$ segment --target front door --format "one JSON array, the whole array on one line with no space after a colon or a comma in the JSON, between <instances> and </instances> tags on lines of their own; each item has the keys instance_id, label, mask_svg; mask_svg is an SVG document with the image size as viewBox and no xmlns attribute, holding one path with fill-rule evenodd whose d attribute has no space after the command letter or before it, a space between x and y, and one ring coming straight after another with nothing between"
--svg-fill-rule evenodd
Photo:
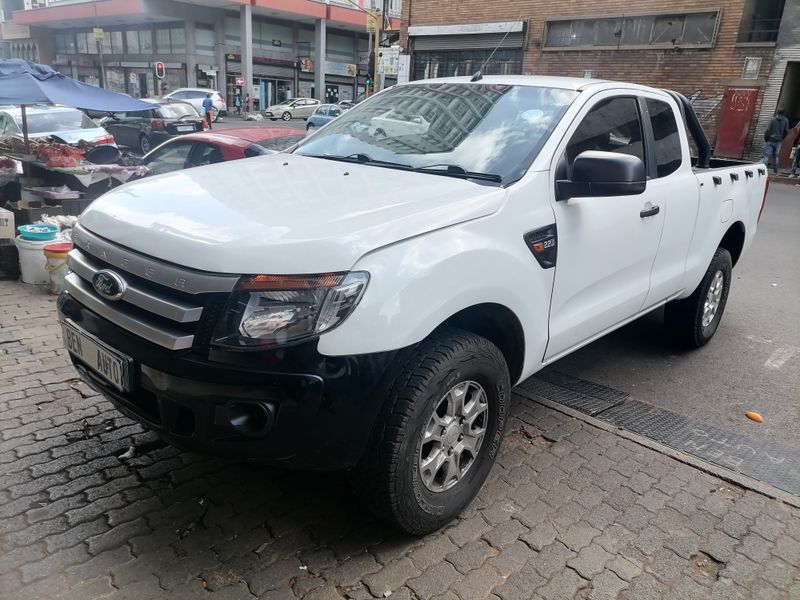
<instances>
[{"instance_id":1,"label":"front door","mask_svg":"<svg viewBox=\"0 0 800 600\"><path fill-rule=\"evenodd\" d=\"M741 158L744 154L745 146L754 112L758 100L759 88L726 88L719 121L717 128L717 134L714 152L715 156Z\"/></svg>"},{"instance_id":2,"label":"front door","mask_svg":"<svg viewBox=\"0 0 800 600\"><path fill-rule=\"evenodd\" d=\"M643 194L627 196L576 198L560 202L551 197L557 229L557 260L550 316L550 338L544 359L550 360L636 314L642 308L649 289L651 269L655 259L664 222L664 210L653 213L661 200L652 190L646 190ZM583 110L576 126L558 152L559 160L554 179L569 178L574 158L585 150L598 150L633 155L645 161L642 122L637 98L629 96L615 96L609 92L598 95L597 99Z\"/></svg>"}]
</instances>

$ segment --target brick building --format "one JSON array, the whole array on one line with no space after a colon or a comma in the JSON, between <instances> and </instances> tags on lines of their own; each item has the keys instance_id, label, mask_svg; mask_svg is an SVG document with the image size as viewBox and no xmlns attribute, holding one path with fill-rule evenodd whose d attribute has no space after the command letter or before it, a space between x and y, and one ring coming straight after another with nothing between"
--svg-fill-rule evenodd
<instances>
[{"instance_id":1,"label":"brick building","mask_svg":"<svg viewBox=\"0 0 800 600\"><path fill-rule=\"evenodd\" d=\"M411 56L410 79L471 74L492 56L483 73L536 74L619 79L677 90L691 98L718 156L743 156L762 149L757 127L764 91L772 66L785 0L632 0L625 2L618 0L508 0L503 3L490 3L483 0L408 0L403 3L401 45Z\"/></svg>"}]
</instances>

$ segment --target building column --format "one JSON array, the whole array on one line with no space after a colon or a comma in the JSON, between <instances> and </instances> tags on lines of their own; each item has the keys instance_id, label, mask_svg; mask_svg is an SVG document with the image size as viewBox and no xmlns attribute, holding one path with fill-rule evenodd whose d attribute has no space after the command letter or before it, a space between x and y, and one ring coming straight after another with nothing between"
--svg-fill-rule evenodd
<instances>
[{"instance_id":1,"label":"building column","mask_svg":"<svg viewBox=\"0 0 800 600\"><path fill-rule=\"evenodd\" d=\"M215 64L218 68L218 77L217 86L220 92L227 97L227 70L225 28L225 12L222 10L214 10L214 17L215 41Z\"/></svg>"},{"instance_id":2,"label":"building column","mask_svg":"<svg viewBox=\"0 0 800 600\"><path fill-rule=\"evenodd\" d=\"M240 12L241 36L241 58L242 76L245 82L243 90L243 99L245 94L249 94L254 98L253 79L252 23L252 6L248 4L242 6ZM259 109L264 109L261 105Z\"/></svg>"},{"instance_id":3,"label":"building column","mask_svg":"<svg viewBox=\"0 0 800 600\"><path fill-rule=\"evenodd\" d=\"M191 21L185 21L186 57L187 83L188 87L197 87L197 70L195 34L195 22Z\"/></svg>"},{"instance_id":4,"label":"building column","mask_svg":"<svg viewBox=\"0 0 800 600\"><path fill-rule=\"evenodd\" d=\"M314 65L315 97L323 102L325 101L325 81L326 45L326 33L327 23L326 19L321 19L315 23L315 54Z\"/></svg>"}]
</instances>

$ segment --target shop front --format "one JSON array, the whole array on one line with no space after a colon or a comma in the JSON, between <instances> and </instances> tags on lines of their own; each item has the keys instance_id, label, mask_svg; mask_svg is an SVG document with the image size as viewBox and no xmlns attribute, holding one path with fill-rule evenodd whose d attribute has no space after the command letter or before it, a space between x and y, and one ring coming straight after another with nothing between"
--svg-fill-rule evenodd
<instances>
[{"instance_id":1,"label":"shop front","mask_svg":"<svg viewBox=\"0 0 800 600\"><path fill-rule=\"evenodd\" d=\"M279 103L294 96L296 72L294 61L275 59L263 57L253 57L253 75L254 109L260 109L270 105ZM239 54L227 54L226 71L227 75L226 90L227 101L229 106L235 106L235 98L238 93L243 99L246 93L242 84L242 69ZM261 96L263 92L263 103Z\"/></svg>"}]
</instances>

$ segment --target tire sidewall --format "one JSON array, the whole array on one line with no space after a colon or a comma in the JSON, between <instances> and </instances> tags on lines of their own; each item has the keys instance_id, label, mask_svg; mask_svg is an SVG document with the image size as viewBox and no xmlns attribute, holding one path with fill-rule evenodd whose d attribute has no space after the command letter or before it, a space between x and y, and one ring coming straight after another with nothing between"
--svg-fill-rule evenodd
<instances>
[{"instance_id":1,"label":"tire sidewall","mask_svg":"<svg viewBox=\"0 0 800 600\"><path fill-rule=\"evenodd\" d=\"M282 117L281 117L283 121L290 121L292 118L292 114L287 111L285 111L282 115Z\"/></svg>"},{"instance_id":2,"label":"tire sidewall","mask_svg":"<svg viewBox=\"0 0 800 600\"><path fill-rule=\"evenodd\" d=\"M400 449L401 462L398 468L397 491L404 504L398 508L415 522L437 523L445 521L462 510L473 498L484 482L492 466L501 443L508 416L510 385L506 374L498 377L498 365L485 353L473 355L468 365L463 357L440 371L428 382L425 394L418 399L413 417ZM443 396L457 384L469 380L479 383L483 388L487 396L489 414L486 433L474 463L463 480L448 490L436 493L427 489L421 479L418 466L418 459L422 438L422 433L436 406Z\"/></svg>"},{"instance_id":3,"label":"tire sidewall","mask_svg":"<svg viewBox=\"0 0 800 600\"><path fill-rule=\"evenodd\" d=\"M727 250L719 249L715 254L702 282L697 300L695 320L695 335L701 344L707 343L714 335L720 323L726 306L731 284L732 268L731 256ZM712 322L704 328L702 322L705 300L715 275L718 271L722 272L724 280L722 293L719 306Z\"/></svg>"},{"instance_id":4,"label":"tire sidewall","mask_svg":"<svg viewBox=\"0 0 800 600\"><path fill-rule=\"evenodd\" d=\"M144 156L152 150L152 146L148 138L143 135L140 139L140 150Z\"/></svg>"}]
</instances>

